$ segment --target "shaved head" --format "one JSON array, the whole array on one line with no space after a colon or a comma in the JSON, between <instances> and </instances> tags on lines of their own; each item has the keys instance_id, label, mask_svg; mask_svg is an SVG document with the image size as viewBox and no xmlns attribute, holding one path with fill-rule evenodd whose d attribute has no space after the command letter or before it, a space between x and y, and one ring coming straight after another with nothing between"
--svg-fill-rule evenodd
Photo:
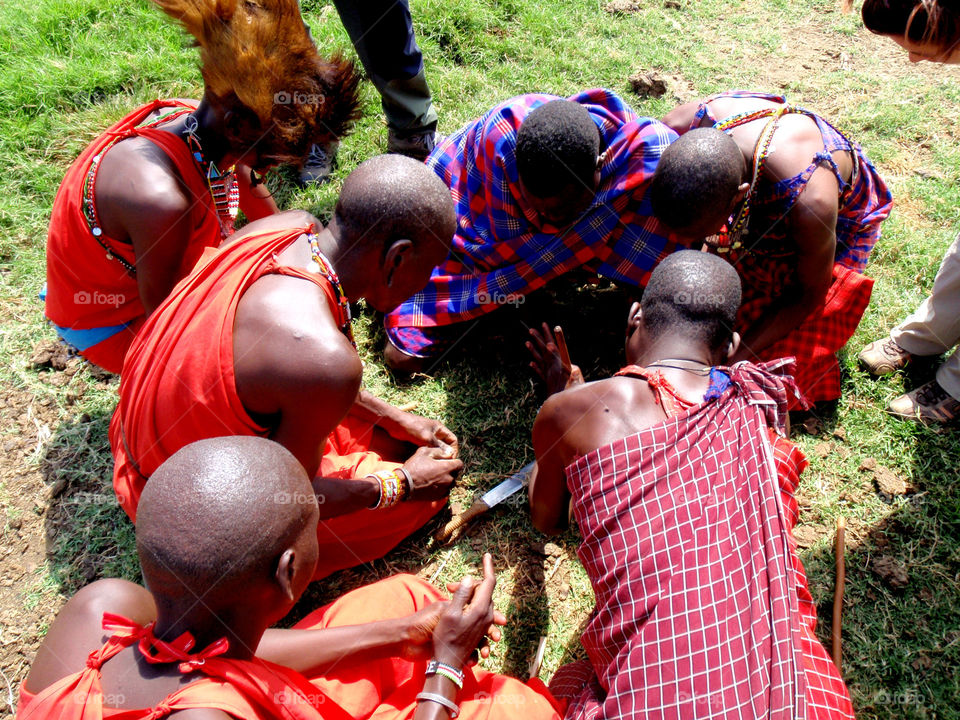
<instances>
[{"instance_id":1,"label":"shaved head","mask_svg":"<svg viewBox=\"0 0 960 720\"><path fill-rule=\"evenodd\" d=\"M712 128L698 128L683 134L665 150L660 159L650 185L650 199L655 216L674 231L681 232L692 227L707 226L704 234L712 234L719 230L729 213L743 179L745 168L743 155L734 140L722 131Z\"/></svg>"},{"instance_id":2,"label":"shaved head","mask_svg":"<svg viewBox=\"0 0 960 720\"><path fill-rule=\"evenodd\" d=\"M524 119L518 132L516 154L518 173L526 188L535 196L545 198L557 196L569 187L593 187L600 141L599 129L584 106L573 101L558 99L537 107Z\"/></svg>"},{"instance_id":3,"label":"shaved head","mask_svg":"<svg viewBox=\"0 0 960 720\"><path fill-rule=\"evenodd\" d=\"M669 255L654 269L641 300L643 322L651 338L655 339L665 333L674 333L705 344L713 351L730 341L741 300L741 281L734 267L717 256L693 250L683 250Z\"/></svg>"},{"instance_id":4,"label":"shaved head","mask_svg":"<svg viewBox=\"0 0 960 720\"><path fill-rule=\"evenodd\" d=\"M191 443L166 460L147 481L138 508L136 531L138 552L145 582L161 606L167 598L172 602L185 595L215 599L221 592L230 595L235 602L238 589L252 590L272 577L280 554L300 542L315 538L318 511L313 489L303 468L289 451L273 441L257 437L221 437Z\"/></svg>"},{"instance_id":5,"label":"shaved head","mask_svg":"<svg viewBox=\"0 0 960 720\"><path fill-rule=\"evenodd\" d=\"M435 174L422 163L398 154L388 154L372 158L359 165L346 179L335 209L335 218L344 240L349 244L356 243L386 249L395 240L408 239L417 244L450 243L456 227L456 217L449 189Z\"/></svg>"}]
</instances>

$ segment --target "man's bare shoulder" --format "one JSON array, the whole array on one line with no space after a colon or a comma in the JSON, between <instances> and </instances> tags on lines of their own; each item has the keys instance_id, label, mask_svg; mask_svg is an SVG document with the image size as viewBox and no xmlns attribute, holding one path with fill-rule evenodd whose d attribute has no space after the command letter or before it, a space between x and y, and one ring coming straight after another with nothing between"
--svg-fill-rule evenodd
<instances>
[{"instance_id":1,"label":"man's bare shoulder","mask_svg":"<svg viewBox=\"0 0 960 720\"><path fill-rule=\"evenodd\" d=\"M95 192L98 209L102 216L116 216L142 220L148 215L151 220L156 216L175 215L188 211L192 204L191 198L187 197L179 172L171 160L159 147L144 138L132 137L124 140L111 147L102 159L95 186ZM109 217L104 217L104 222L109 224Z\"/></svg>"},{"instance_id":2,"label":"man's bare shoulder","mask_svg":"<svg viewBox=\"0 0 960 720\"><path fill-rule=\"evenodd\" d=\"M259 279L243 294L237 309L234 326L234 367L237 386L243 404L249 411L266 414L277 412L288 394L293 393L307 401L319 392L330 402L340 396L352 403L362 376L362 365L355 349L339 328L322 289L307 279L271 273Z\"/></svg>"},{"instance_id":3,"label":"man's bare shoulder","mask_svg":"<svg viewBox=\"0 0 960 720\"><path fill-rule=\"evenodd\" d=\"M39 650L27 680L27 688L33 692L38 692L64 677L82 669L89 653L101 647L107 636L101 625L103 614L107 612L123 616L139 624L146 624L156 619L156 608L152 597L146 589L128 581L117 579L103 579L82 588L61 610Z\"/></svg>"},{"instance_id":4,"label":"man's bare shoulder","mask_svg":"<svg viewBox=\"0 0 960 720\"><path fill-rule=\"evenodd\" d=\"M541 409L540 415L562 429L563 427L601 417L608 413L612 404L618 408L627 406L634 401L635 389L629 379L613 377L587 383L569 388L548 398Z\"/></svg>"}]
</instances>

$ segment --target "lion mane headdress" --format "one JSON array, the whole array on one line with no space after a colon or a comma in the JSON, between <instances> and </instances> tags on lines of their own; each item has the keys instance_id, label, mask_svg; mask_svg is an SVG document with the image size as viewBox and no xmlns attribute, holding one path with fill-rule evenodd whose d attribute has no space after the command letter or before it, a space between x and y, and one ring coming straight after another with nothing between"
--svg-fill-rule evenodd
<instances>
[{"instance_id":1,"label":"lion mane headdress","mask_svg":"<svg viewBox=\"0 0 960 720\"><path fill-rule=\"evenodd\" d=\"M236 147L256 146L259 158L269 164L301 161L314 143L322 144L345 135L359 115L359 75L353 63L338 53L326 60L320 57L300 14L297 0L152 0L169 16L180 23L199 47L205 92L210 101L232 112L226 132L227 140Z\"/></svg>"}]
</instances>

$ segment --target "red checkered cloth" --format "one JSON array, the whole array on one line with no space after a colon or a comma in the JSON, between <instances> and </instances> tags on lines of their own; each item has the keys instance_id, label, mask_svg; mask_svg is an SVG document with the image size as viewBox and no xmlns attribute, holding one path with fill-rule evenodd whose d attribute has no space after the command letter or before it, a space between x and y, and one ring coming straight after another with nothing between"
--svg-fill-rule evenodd
<instances>
[{"instance_id":1,"label":"red checkered cloth","mask_svg":"<svg viewBox=\"0 0 960 720\"><path fill-rule=\"evenodd\" d=\"M471 320L508 303L522 302L523 297L568 271L586 265L607 278L644 288L655 265L679 246L654 216L645 191L664 150L677 136L670 128L655 119L638 117L624 101L608 89L591 89L568 98L584 107L600 131L603 159L597 191L591 206L566 229L544 224L535 210L529 207L519 189L516 150L517 133L525 117L536 108L559 97L542 94L530 94L508 99L439 144L426 162L450 188L459 220L448 258L434 270L427 286L386 316L385 325L390 341L411 355L430 356L442 351L443 330L450 325Z\"/></svg>"},{"instance_id":2,"label":"red checkered cloth","mask_svg":"<svg viewBox=\"0 0 960 720\"><path fill-rule=\"evenodd\" d=\"M759 366L744 362L726 369L732 384L718 399L700 404L670 419L582 456L566 469L575 515L584 539L578 551L596 594L596 608L582 639L595 675L569 699L566 718L783 718L853 718L847 689L812 632L816 614L790 532L797 518L792 495L805 461L799 450L786 441L771 442L770 427L781 429L791 380L780 375L793 367L784 360ZM563 693L583 677L583 666L563 670L553 690Z\"/></svg>"},{"instance_id":3,"label":"red checkered cloth","mask_svg":"<svg viewBox=\"0 0 960 720\"><path fill-rule=\"evenodd\" d=\"M810 403L835 400L841 396L841 375L836 353L843 348L856 330L870 300L874 280L837 262L834 266L832 283L822 304L811 311L805 320L787 336L759 353L760 361L768 361L783 357L795 357L797 365L795 380L802 396ZM762 253L748 253L734 262L742 279L743 298L736 325L741 333L760 317L775 300L783 289L793 282L794 274L793 255L779 256ZM790 405L791 410L805 406L800 400L793 398Z\"/></svg>"}]
</instances>

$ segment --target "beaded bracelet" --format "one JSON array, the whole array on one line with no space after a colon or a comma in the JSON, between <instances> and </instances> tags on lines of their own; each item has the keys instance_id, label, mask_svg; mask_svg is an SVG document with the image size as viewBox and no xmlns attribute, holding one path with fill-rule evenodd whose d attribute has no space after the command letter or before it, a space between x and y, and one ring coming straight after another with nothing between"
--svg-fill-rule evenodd
<instances>
[{"instance_id":1,"label":"beaded bracelet","mask_svg":"<svg viewBox=\"0 0 960 720\"><path fill-rule=\"evenodd\" d=\"M380 488L380 495L376 504L372 505L370 509L375 509L391 507L401 501L407 495L408 487L405 474L401 474L398 470L380 470L365 476L378 481Z\"/></svg>"},{"instance_id":2,"label":"beaded bracelet","mask_svg":"<svg viewBox=\"0 0 960 720\"><path fill-rule=\"evenodd\" d=\"M396 471L402 475L405 480L407 489L406 496L400 499L406 499L411 496L414 491L414 487L413 480L409 473L403 466L398 467Z\"/></svg>"},{"instance_id":3,"label":"beaded bracelet","mask_svg":"<svg viewBox=\"0 0 960 720\"><path fill-rule=\"evenodd\" d=\"M425 674L428 676L433 675L440 675L448 679L456 685L458 689L462 689L464 676L463 671L451 665L433 659L428 662Z\"/></svg>"},{"instance_id":4,"label":"beaded bracelet","mask_svg":"<svg viewBox=\"0 0 960 720\"><path fill-rule=\"evenodd\" d=\"M448 709L450 713L450 717L455 720L460 713L460 709L457 704L440 694L425 692L421 692L416 697L416 701L429 701L434 702Z\"/></svg>"}]
</instances>

